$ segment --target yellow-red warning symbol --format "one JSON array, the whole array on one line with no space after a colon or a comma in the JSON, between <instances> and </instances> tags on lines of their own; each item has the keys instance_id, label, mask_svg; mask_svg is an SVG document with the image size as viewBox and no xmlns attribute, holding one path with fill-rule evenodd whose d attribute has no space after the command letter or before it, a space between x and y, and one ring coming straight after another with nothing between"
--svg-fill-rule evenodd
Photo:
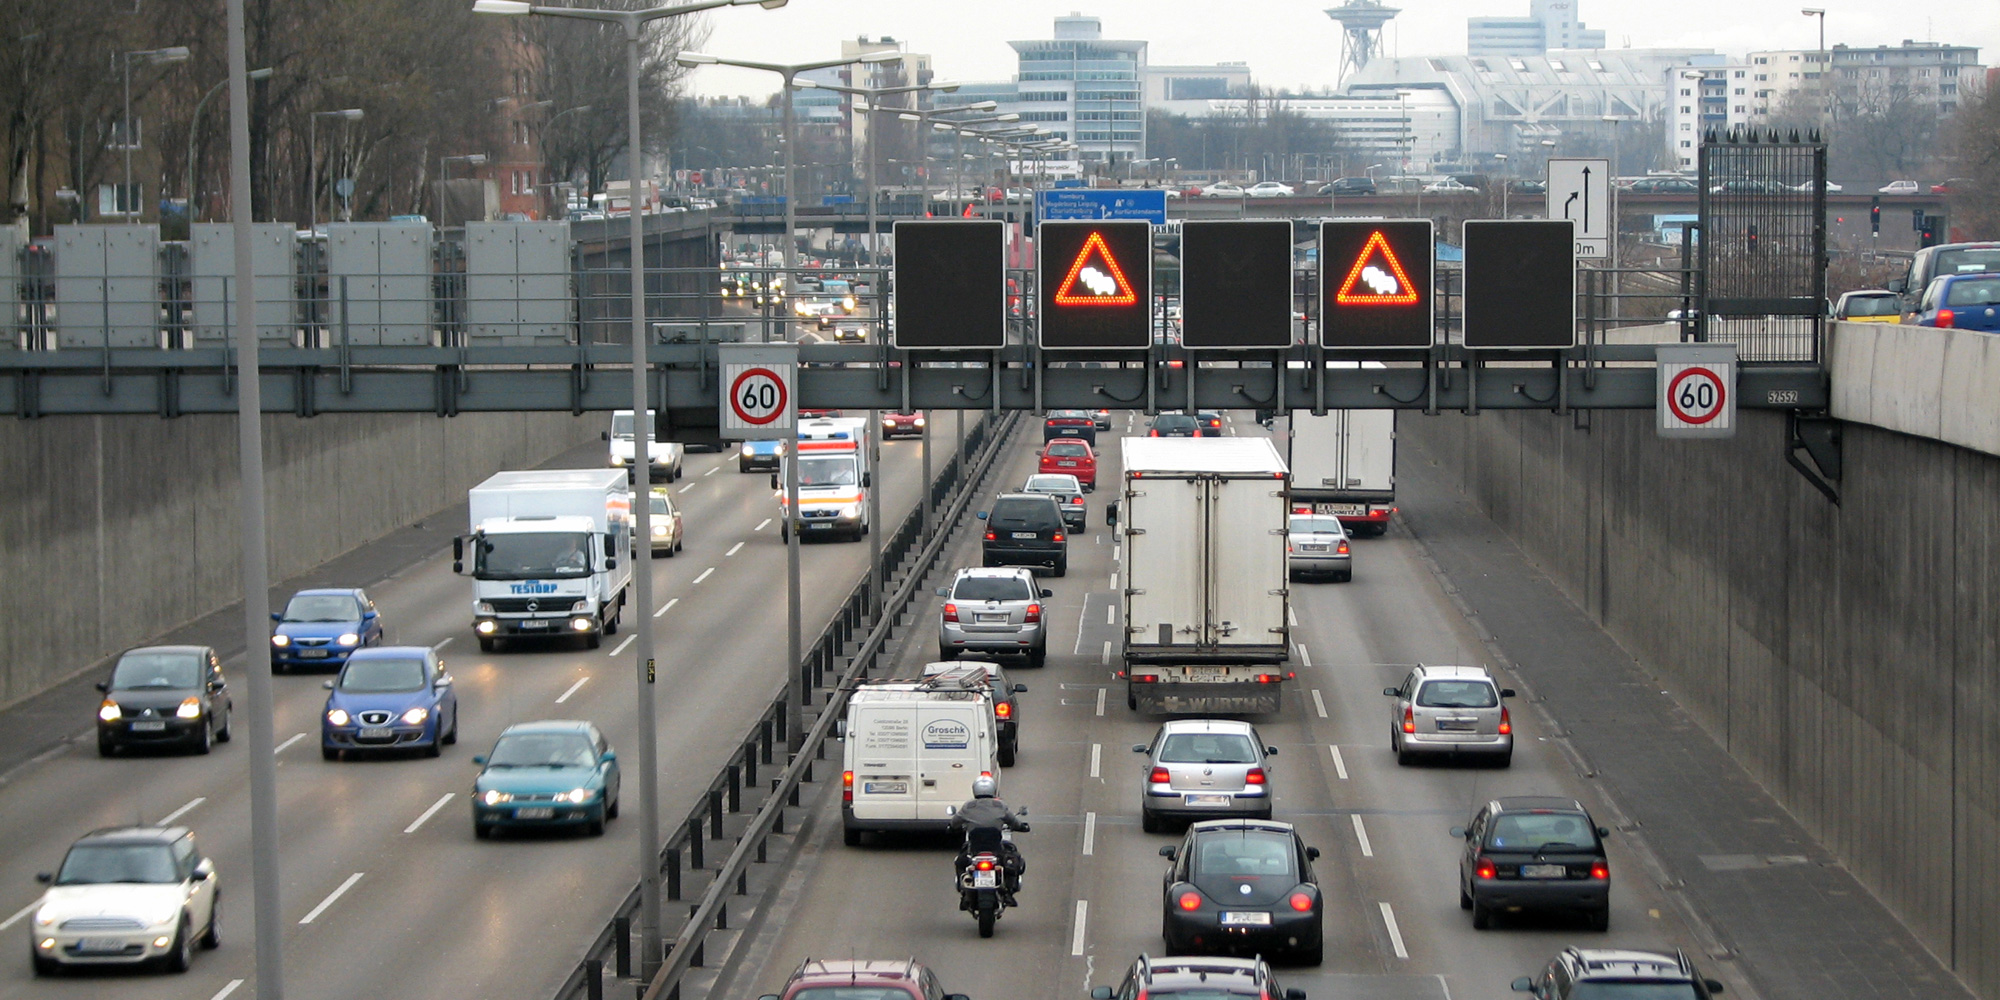
<instances>
[{"instance_id":1,"label":"yellow-red warning symbol","mask_svg":"<svg viewBox=\"0 0 2000 1000\"><path fill-rule=\"evenodd\" d=\"M1336 302L1341 305L1366 306L1391 305L1416 305L1420 300L1420 292L1411 282L1384 234L1378 230L1371 233L1335 296ZM1365 289L1357 290L1357 285L1366 285Z\"/></svg>"},{"instance_id":2,"label":"yellow-red warning symbol","mask_svg":"<svg viewBox=\"0 0 2000 1000\"><path fill-rule=\"evenodd\" d=\"M1055 291L1054 302L1060 306L1130 306L1137 303L1138 297L1100 233L1092 230L1067 272L1067 276ZM1093 251L1102 264L1101 268L1092 263Z\"/></svg>"}]
</instances>

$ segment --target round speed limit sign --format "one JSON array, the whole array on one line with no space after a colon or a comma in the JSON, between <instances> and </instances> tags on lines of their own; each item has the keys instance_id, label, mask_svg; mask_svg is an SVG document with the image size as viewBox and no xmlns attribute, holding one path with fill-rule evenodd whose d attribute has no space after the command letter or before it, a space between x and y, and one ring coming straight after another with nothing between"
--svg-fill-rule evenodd
<instances>
[{"instance_id":1,"label":"round speed limit sign","mask_svg":"<svg viewBox=\"0 0 2000 1000\"><path fill-rule=\"evenodd\" d=\"M736 376L728 389L728 402L734 416L745 424L763 426L777 420L788 408L789 400L785 381L772 369L764 367L749 367Z\"/></svg>"},{"instance_id":2,"label":"round speed limit sign","mask_svg":"<svg viewBox=\"0 0 2000 1000\"><path fill-rule=\"evenodd\" d=\"M1724 412L1728 392L1725 381L1716 372L1705 366L1696 365L1687 367L1674 374L1668 384L1666 402L1674 418L1685 424L1697 426L1709 424Z\"/></svg>"}]
</instances>

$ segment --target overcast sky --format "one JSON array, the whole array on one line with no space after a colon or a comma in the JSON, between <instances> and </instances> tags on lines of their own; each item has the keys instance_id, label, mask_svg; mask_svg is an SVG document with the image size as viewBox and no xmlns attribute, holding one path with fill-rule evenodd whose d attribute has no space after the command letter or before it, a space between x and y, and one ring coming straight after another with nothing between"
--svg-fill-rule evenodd
<instances>
[{"instance_id":1,"label":"overcast sky","mask_svg":"<svg viewBox=\"0 0 2000 1000\"><path fill-rule=\"evenodd\" d=\"M702 49L715 55L772 62L801 62L837 56L839 38L890 36L908 42L908 51L930 54L940 78L965 81L1008 80L1018 68L1009 40L1050 38L1055 17L1076 11L1102 19L1105 37L1148 41L1150 64L1247 62L1257 82L1278 88L1327 87L1337 82L1339 27L1322 12L1331 0L793 0L775 12L756 7L725 8L706 15L711 36ZM1817 45L1817 18L1803 16L1796 0L1577 0L1585 27L1605 30L1608 47L1702 47L1737 56L1754 49L1812 48ZM2000 57L2000 3L1990 0L1818 0L1826 10L1827 45L1872 46L1914 39L1978 46L1984 65ZM1529 0L1388 0L1403 9L1384 33L1384 53L1406 55L1463 54L1470 16L1526 16ZM696 94L769 94L775 90L775 75L709 66L693 73L691 85Z\"/></svg>"}]
</instances>

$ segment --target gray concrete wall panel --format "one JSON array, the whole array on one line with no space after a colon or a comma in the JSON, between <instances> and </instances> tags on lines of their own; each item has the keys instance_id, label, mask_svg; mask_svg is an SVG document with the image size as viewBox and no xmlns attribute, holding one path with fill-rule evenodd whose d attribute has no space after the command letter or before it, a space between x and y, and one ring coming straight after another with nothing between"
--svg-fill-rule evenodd
<instances>
[{"instance_id":1,"label":"gray concrete wall panel","mask_svg":"<svg viewBox=\"0 0 2000 1000\"><path fill-rule=\"evenodd\" d=\"M1740 410L1737 438L1704 442L1661 441L1650 412L1598 411L1580 431L1572 418L1542 413L1489 411L1476 416L1400 414L1403 461L1436 461L1556 583L1654 674L1659 684L1982 996L2000 999L2000 752L2000 457L1857 423L1846 425L1842 505L1830 505L1783 462L1784 415Z\"/></svg>"}]
</instances>

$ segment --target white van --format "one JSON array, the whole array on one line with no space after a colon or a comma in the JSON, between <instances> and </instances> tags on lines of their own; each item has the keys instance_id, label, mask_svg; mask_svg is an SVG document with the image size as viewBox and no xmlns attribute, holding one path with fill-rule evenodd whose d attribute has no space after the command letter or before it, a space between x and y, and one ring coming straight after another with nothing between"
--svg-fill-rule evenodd
<instances>
[{"instance_id":1,"label":"white van","mask_svg":"<svg viewBox=\"0 0 2000 1000\"><path fill-rule=\"evenodd\" d=\"M843 823L845 844L857 847L864 831L946 830L958 806L972 797L972 781L983 774L999 780L998 742L990 696L985 686L950 674L924 681L889 681L866 684L850 695L844 721Z\"/></svg>"}]
</instances>

